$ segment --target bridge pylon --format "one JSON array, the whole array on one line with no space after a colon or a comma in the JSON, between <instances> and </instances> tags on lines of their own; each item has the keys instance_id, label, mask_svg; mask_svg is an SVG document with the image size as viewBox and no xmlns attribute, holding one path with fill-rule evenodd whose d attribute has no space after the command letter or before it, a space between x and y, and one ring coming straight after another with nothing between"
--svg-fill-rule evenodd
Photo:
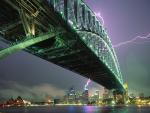
<instances>
[{"instance_id":1,"label":"bridge pylon","mask_svg":"<svg viewBox=\"0 0 150 113\"><path fill-rule=\"evenodd\" d=\"M120 90L116 89L113 91L114 100L116 104L127 104L129 99L128 96L128 86L126 82L123 86L124 88L124 90Z\"/></svg>"}]
</instances>

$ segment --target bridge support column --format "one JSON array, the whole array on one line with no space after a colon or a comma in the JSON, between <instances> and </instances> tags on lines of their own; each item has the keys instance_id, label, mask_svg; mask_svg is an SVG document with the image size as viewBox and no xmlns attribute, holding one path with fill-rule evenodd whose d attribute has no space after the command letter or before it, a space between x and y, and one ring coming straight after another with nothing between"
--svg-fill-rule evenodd
<instances>
[{"instance_id":1,"label":"bridge support column","mask_svg":"<svg viewBox=\"0 0 150 113\"><path fill-rule=\"evenodd\" d=\"M128 102L128 97L126 93L128 92L124 91L115 90L114 92L113 90L113 95L115 103L118 104L126 104L127 100Z\"/></svg>"},{"instance_id":2,"label":"bridge support column","mask_svg":"<svg viewBox=\"0 0 150 113\"><path fill-rule=\"evenodd\" d=\"M116 90L114 91L113 92L113 93L115 104L124 104L123 93L117 90Z\"/></svg>"}]
</instances>

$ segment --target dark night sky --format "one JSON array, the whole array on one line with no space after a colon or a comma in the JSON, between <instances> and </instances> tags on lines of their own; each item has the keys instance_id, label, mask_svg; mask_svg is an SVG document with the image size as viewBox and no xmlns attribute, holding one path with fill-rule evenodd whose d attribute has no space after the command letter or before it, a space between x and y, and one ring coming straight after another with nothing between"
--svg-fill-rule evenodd
<instances>
[{"instance_id":1,"label":"dark night sky","mask_svg":"<svg viewBox=\"0 0 150 113\"><path fill-rule=\"evenodd\" d=\"M0 77L1 75L0 84L0 100L11 97L15 97L21 95L26 98L35 99L35 98L44 99L46 95L58 96L62 96L66 91L69 87L74 86L77 90L82 90L87 79L84 78L76 74L57 66L50 63L35 56L29 54L25 52L21 51L6 58L0 61ZM150 0L85 0L91 8L96 13L100 12L105 22L104 25L107 29L109 35L111 39L113 46L121 42L129 41L138 36L145 36L149 34L150 30ZM115 48L120 65L124 80L124 81L128 83L130 92L138 93L143 92L147 95L150 95L150 90L149 88L150 84L149 79L150 81L150 51L149 53L150 48L150 44L149 39L137 39L132 42ZM97 84L93 82L89 85L90 91L96 89L101 90L101 93L103 88Z\"/></svg>"}]
</instances>

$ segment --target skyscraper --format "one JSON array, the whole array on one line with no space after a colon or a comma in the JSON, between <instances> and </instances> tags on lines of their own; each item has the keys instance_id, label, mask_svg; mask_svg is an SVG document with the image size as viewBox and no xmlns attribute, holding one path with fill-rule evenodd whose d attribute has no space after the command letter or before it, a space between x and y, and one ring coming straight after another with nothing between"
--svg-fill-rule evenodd
<instances>
[{"instance_id":1,"label":"skyscraper","mask_svg":"<svg viewBox=\"0 0 150 113\"><path fill-rule=\"evenodd\" d=\"M68 92L67 97L68 95L68 102L69 104L73 104L76 103L76 93L74 87L71 87Z\"/></svg>"},{"instance_id":2,"label":"skyscraper","mask_svg":"<svg viewBox=\"0 0 150 113\"><path fill-rule=\"evenodd\" d=\"M87 89L85 90L84 91L82 95L82 100L83 104L88 104L89 100L89 94Z\"/></svg>"}]
</instances>

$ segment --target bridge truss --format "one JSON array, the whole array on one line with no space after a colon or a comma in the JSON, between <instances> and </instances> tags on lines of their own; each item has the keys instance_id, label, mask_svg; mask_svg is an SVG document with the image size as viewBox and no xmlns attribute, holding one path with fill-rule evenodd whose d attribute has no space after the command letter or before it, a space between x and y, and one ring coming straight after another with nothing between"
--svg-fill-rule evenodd
<instances>
[{"instance_id":1,"label":"bridge truss","mask_svg":"<svg viewBox=\"0 0 150 113\"><path fill-rule=\"evenodd\" d=\"M11 46L1 51L0 52L0 57L2 58L14 52L19 50L24 49L30 53L61 66L78 73L84 76L88 77L97 82L103 85L109 89L116 89L123 90L123 80L118 61L110 40L105 28L102 24L96 17L93 11L88 7L84 1L80 0L26 0L1 0L0 7L0 15L1 23L0 32L3 37L3 41L8 42Z\"/></svg>"}]
</instances>

